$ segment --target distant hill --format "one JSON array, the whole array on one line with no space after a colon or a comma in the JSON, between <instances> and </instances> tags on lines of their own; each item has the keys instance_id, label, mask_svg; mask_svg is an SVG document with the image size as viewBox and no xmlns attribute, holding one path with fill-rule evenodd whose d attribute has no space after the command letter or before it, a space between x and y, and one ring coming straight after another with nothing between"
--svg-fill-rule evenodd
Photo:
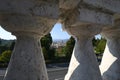
<instances>
[{"instance_id":1,"label":"distant hill","mask_svg":"<svg viewBox=\"0 0 120 80\"><path fill-rule=\"evenodd\" d=\"M8 40L0 39L0 54L6 50L10 50L11 49L12 50L13 49L12 45L13 47L13 42L15 42L15 40Z\"/></svg>"},{"instance_id":2,"label":"distant hill","mask_svg":"<svg viewBox=\"0 0 120 80\"><path fill-rule=\"evenodd\" d=\"M13 41L14 42L16 40L8 40L0 39L1 43L0 44L2 46L7 45L11 45Z\"/></svg>"}]
</instances>

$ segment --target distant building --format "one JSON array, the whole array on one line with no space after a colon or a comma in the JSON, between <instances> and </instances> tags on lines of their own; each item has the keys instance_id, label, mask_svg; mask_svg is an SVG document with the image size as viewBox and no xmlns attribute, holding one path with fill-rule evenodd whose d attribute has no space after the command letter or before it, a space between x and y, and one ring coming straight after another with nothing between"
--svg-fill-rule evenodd
<instances>
[{"instance_id":1,"label":"distant building","mask_svg":"<svg viewBox=\"0 0 120 80\"><path fill-rule=\"evenodd\" d=\"M56 48L62 47L66 45L67 40L59 40L57 41L53 41L52 45L50 46Z\"/></svg>"}]
</instances>

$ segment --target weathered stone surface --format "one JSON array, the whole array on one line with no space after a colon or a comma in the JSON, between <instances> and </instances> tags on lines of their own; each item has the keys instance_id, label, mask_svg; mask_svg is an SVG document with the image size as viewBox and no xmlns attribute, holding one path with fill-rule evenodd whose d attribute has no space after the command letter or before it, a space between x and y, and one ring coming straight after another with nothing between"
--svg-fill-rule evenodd
<instances>
[{"instance_id":1,"label":"weathered stone surface","mask_svg":"<svg viewBox=\"0 0 120 80\"><path fill-rule=\"evenodd\" d=\"M56 20L52 20L49 22L48 23L49 19L43 18L42 19L40 18L41 21L37 20L34 21L34 18L28 18L21 16L22 17L18 16L15 17L8 15L12 18L6 17L5 18L9 19L8 21L4 21L3 24L5 29L12 32L17 38L17 42L15 48L13 52L13 57L12 55L11 60L7 71L4 80L48 80L48 78L47 74L44 60L42 52L41 53L40 42L38 45L38 41L40 38L42 36L49 32L52 28ZM29 23L30 20L30 25ZM4 25L6 24L7 26ZM32 22L33 20L33 24Z\"/></svg>"},{"instance_id":2,"label":"weathered stone surface","mask_svg":"<svg viewBox=\"0 0 120 80\"><path fill-rule=\"evenodd\" d=\"M39 16L53 18L58 18L58 9L59 5L58 7L59 1L57 0L51 0L53 1L47 0L12 0L14 1L8 0L2 0L0 4L0 13L7 14L11 14L15 15L16 14L20 15L35 16Z\"/></svg>"},{"instance_id":3,"label":"weathered stone surface","mask_svg":"<svg viewBox=\"0 0 120 80\"><path fill-rule=\"evenodd\" d=\"M116 13L120 13L120 7L119 3L120 5L120 0L83 0L82 4L83 3L84 3L94 7L101 8L101 10L105 10L109 12L109 11L112 12Z\"/></svg>"},{"instance_id":4,"label":"weathered stone surface","mask_svg":"<svg viewBox=\"0 0 120 80\"><path fill-rule=\"evenodd\" d=\"M9 66L6 73L4 80L48 80L48 78L45 64L43 55L41 50L40 43L38 43L38 39L39 40L37 36L39 36L34 34L29 34L29 36L25 34L23 35L22 31L21 33L18 34L17 32L17 40L14 51L13 52L9 65Z\"/></svg>"},{"instance_id":5,"label":"weathered stone surface","mask_svg":"<svg viewBox=\"0 0 120 80\"><path fill-rule=\"evenodd\" d=\"M119 3L120 5L120 0L66 0L68 1L64 0L60 0L60 8L68 9L72 9L78 7L78 6L90 9L93 8L91 9L95 9L99 11L110 13L120 13L120 8L118 7L120 7Z\"/></svg>"},{"instance_id":6,"label":"weathered stone surface","mask_svg":"<svg viewBox=\"0 0 120 80\"><path fill-rule=\"evenodd\" d=\"M76 38L76 42L74 50L72 56L68 72L66 76L65 75L65 80L102 80L101 75L99 70L99 66L98 65L97 60L94 53L92 43L92 39L96 33L97 35L101 30L101 28L100 27L95 25L92 25L88 24L90 25L78 26L73 26L65 27L66 30L72 35Z\"/></svg>"},{"instance_id":7,"label":"weathered stone surface","mask_svg":"<svg viewBox=\"0 0 120 80\"><path fill-rule=\"evenodd\" d=\"M94 37L92 36L99 34L102 29L102 26L100 25L96 25L92 24L80 23L82 24L78 24L77 26L72 25L74 26L69 26L65 25L64 28L69 34L74 36L77 37L83 36L87 38L88 37L92 37L90 36ZM88 34L90 35L87 35Z\"/></svg>"},{"instance_id":8,"label":"weathered stone surface","mask_svg":"<svg viewBox=\"0 0 120 80\"><path fill-rule=\"evenodd\" d=\"M105 31L103 31L108 41L108 44L107 51L109 46L108 57L111 58L112 58L111 61L107 60L106 59L105 63L108 61L107 67L103 62L102 66L106 68L102 68L102 73L104 73L103 78L109 80L115 80L120 79L119 76L119 48L118 50L119 44L119 38L118 34L120 34L119 22L120 12L120 0L11 0L2 0L0 4L0 25L5 29L11 32L15 35L16 35L18 40L17 41L16 45L10 64L8 68L8 72L6 74L5 80L48 80L47 74L46 72L44 60L42 54L41 49L39 49L40 45L38 43L38 38L49 32L57 21L58 17L60 22L64 25L66 30L73 36L76 37L77 42L74 50L69 69L68 73L65 78L65 80L102 80L101 77L100 73L93 50L92 42L92 38L97 34L100 33L103 27ZM115 22L112 20L114 20L113 15L115 18ZM115 62L113 64L108 62L113 62ZM111 75L113 73L116 75ZM60 14L59 16L59 12L60 10ZM103 58L107 58L107 57L103 57Z\"/></svg>"},{"instance_id":9,"label":"weathered stone surface","mask_svg":"<svg viewBox=\"0 0 120 80\"><path fill-rule=\"evenodd\" d=\"M73 9L76 8L81 0L60 0L60 3L59 8L69 9Z\"/></svg>"},{"instance_id":10,"label":"weathered stone surface","mask_svg":"<svg viewBox=\"0 0 120 80\"><path fill-rule=\"evenodd\" d=\"M69 5L67 5L68 2L66 1L65 3L67 4L63 4L64 7L63 8L61 3L61 5L60 11L61 10L60 18L61 24L62 22L64 26L66 31L71 35L72 35L77 38L77 40L75 48L72 56L71 61L68 72L65 78L65 80L95 80L102 80L101 77L99 69L97 63L95 61L95 57L92 59L94 59L93 61L90 57L92 56L93 57L92 46L93 45L89 45L93 42L91 41L90 41L94 36L95 35L101 32L102 28L107 27L113 26L114 24L114 16L113 18L114 11L110 10L106 9L108 8L103 8L102 6L98 6L97 4L94 5L89 3L89 0L88 2L83 0L82 1L76 0L80 3L78 4L74 4L73 7L71 3L71 8L72 9L68 8ZM91 63L87 63L87 61L91 61L91 59L93 63ZM89 53L92 55L85 55L85 53ZM87 68L89 67L90 68L90 72ZM87 77L84 75L89 74ZM94 65L94 70L93 70L93 66L92 65ZM86 61L86 64L84 63L82 63ZM92 67L90 67L90 66L91 64ZM91 77L94 76L96 77ZM92 22L92 26L91 24ZM81 53L81 57L80 55ZM87 60L86 58L87 56ZM84 42L85 41L87 42ZM83 45L85 46L82 46Z\"/></svg>"},{"instance_id":11,"label":"weathered stone surface","mask_svg":"<svg viewBox=\"0 0 120 80\"><path fill-rule=\"evenodd\" d=\"M91 23L95 24L108 25L106 26L111 25L111 26L115 23L113 21L114 19L112 14L110 14L103 12L92 9L88 9L83 7L83 8L78 7L73 9L68 9L66 10L65 8L59 9L61 10L60 19L61 23L65 24L66 25L77 25L81 23L81 22L86 23Z\"/></svg>"},{"instance_id":12,"label":"weathered stone surface","mask_svg":"<svg viewBox=\"0 0 120 80\"><path fill-rule=\"evenodd\" d=\"M119 67L120 66L119 63L120 63L119 56L115 56L115 55L119 55L118 52L119 50L115 48L119 46L115 45L120 43L119 42L118 40L111 40L109 41L108 41L106 46L104 54L102 60L100 67L101 72L103 79L104 80L119 80L120 79L119 74L120 76Z\"/></svg>"},{"instance_id":13,"label":"weathered stone surface","mask_svg":"<svg viewBox=\"0 0 120 80\"><path fill-rule=\"evenodd\" d=\"M3 17L4 16L0 15L0 23L3 28L11 32L15 32L19 31L24 32L31 32L42 35L42 34L46 34L44 32L48 33L52 28L53 26L57 21L53 19L44 18L36 16L32 17L33 16L26 16L12 15L7 15Z\"/></svg>"},{"instance_id":14,"label":"weathered stone surface","mask_svg":"<svg viewBox=\"0 0 120 80\"><path fill-rule=\"evenodd\" d=\"M79 17L79 21L84 22L92 23L106 25L113 25L113 16L111 15L100 12L94 11L95 10L83 9L79 9L80 13Z\"/></svg>"},{"instance_id":15,"label":"weathered stone surface","mask_svg":"<svg viewBox=\"0 0 120 80\"><path fill-rule=\"evenodd\" d=\"M11 60L7 71L4 80L48 80L48 78L47 73L43 56L42 51L41 53L40 43L38 43L38 41L40 38L40 37L49 32L52 28L56 20L52 20L49 22L48 23L49 19L44 18L40 18L40 21L39 19L35 20L33 17L31 18L21 16L12 16L9 15L3 18L3 19L7 18L9 20L7 21L3 21L3 24L5 29L12 32L17 38L17 42L15 48L13 52L13 57L12 55ZM6 23L6 27L5 25Z\"/></svg>"},{"instance_id":16,"label":"weathered stone surface","mask_svg":"<svg viewBox=\"0 0 120 80\"><path fill-rule=\"evenodd\" d=\"M120 14L120 7L119 9L120 5L119 6L120 2L119 0L108 0L110 1L106 0L74 0L76 1L70 0L68 1L64 0L60 0L60 8L61 12L60 16L61 18L61 22L64 21L62 22L66 22L67 26L69 24L71 25L79 22L94 23L106 25L111 25L112 27L113 23L113 15L116 14Z\"/></svg>"},{"instance_id":17,"label":"weathered stone surface","mask_svg":"<svg viewBox=\"0 0 120 80\"><path fill-rule=\"evenodd\" d=\"M103 29L102 35L106 38L107 42L107 43L104 54L102 60L100 67L101 71L101 73L103 76L103 80L119 80L120 78L120 70L119 72L120 68L120 53L119 55L120 49L119 50L120 42L120 35L119 37L120 31L120 26L119 28L120 24L118 27L118 23L117 26L111 28L107 28Z\"/></svg>"},{"instance_id":18,"label":"weathered stone surface","mask_svg":"<svg viewBox=\"0 0 120 80\"><path fill-rule=\"evenodd\" d=\"M4 80L48 80L47 72L46 69L43 55L41 50L40 43L38 45L38 42L39 38L47 33L51 30L53 26L57 21L56 19L58 18L58 1L52 1L46 0L48 1L40 0L39 1L33 0L12 0L14 1L9 0L5 0L0 3L0 25L5 29L11 32L17 37L17 42L11 58L11 60L7 71Z\"/></svg>"},{"instance_id":19,"label":"weathered stone surface","mask_svg":"<svg viewBox=\"0 0 120 80\"><path fill-rule=\"evenodd\" d=\"M41 33L43 33L47 31L49 32L53 26L56 22L56 20L58 17L58 1L55 0L51 1L46 1L42 0L38 1L34 0L13 0L15 1L7 0L3 0L0 4L0 26L1 24L3 28L4 27L7 30L11 32L23 31L24 33L24 31L36 33L41 35ZM41 28L43 32L39 32L41 31ZM50 25L52 26L49 26ZM47 27L48 26L50 27Z\"/></svg>"},{"instance_id":20,"label":"weathered stone surface","mask_svg":"<svg viewBox=\"0 0 120 80\"><path fill-rule=\"evenodd\" d=\"M62 20L60 20L63 24L68 25L77 25L83 23L90 24L88 23L97 24L109 26L112 26L114 24L114 20L113 22L114 18L113 15L108 14L94 11L95 10L83 9L85 8L81 9L76 10L76 9L67 14L65 14L66 11L62 13L64 14L61 14L61 18L60 19Z\"/></svg>"}]
</instances>

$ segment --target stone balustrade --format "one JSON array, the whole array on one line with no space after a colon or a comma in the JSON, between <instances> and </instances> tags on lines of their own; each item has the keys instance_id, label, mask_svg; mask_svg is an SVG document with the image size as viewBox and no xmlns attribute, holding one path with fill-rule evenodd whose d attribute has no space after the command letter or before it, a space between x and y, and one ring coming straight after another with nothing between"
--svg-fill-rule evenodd
<instances>
[{"instance_id":1,"label":"stone balustrade","mask_svg":"<svg viewBox=\"0 0 120 80\"><path fill-rule=\"evenodd\" d=\"M120 78L120 73L119 68L120 70L119 66L120 68L120 56L119 52L120 52L119 46L120 42L120 35L119 37L120 31L120 26L119 28L120 24L120 20L118 18L120 17L117 17L117 19L115 19L115 23L114 27L110 26L112 27L107 27L103 29L102 34L105 39L106 37L107 43L103 57L100 67L102 75L103 75L103 80L119 80Z\"/></svg>"},{"instance_id":2,"label":"stone balustrade","mask_svg":"<svg viewBox=\"0 0 120 80\"><path fill-rule=\"evenodd\" d=\"M119 61L120 63L119 56L119 25L120 1L118 0L64 0L12 0L14 1L8 0L2 0L0 4L0 24L2 27L8 31L12 32L17 38L16 44L5 76L4 80L48 80L48 78L45 63L41 49L41 44L40 46L39 40L43 35L47 34L51 30L53 26L57 21L63 24L64 29L71 35L76 39L76 43L72 56L68 72L65 77L65 80L103 80L114 80L118 80L120 79L119 74ZM101 73L100 74L99 66L96 60L96 58L93 49L92 41L93 37L97 34L98 34L102 33L105 37L107 40L107 44L106 48L100 68L101 69ZM102 72L103 77L100 76Z\"/></svg>"}]
</instances>

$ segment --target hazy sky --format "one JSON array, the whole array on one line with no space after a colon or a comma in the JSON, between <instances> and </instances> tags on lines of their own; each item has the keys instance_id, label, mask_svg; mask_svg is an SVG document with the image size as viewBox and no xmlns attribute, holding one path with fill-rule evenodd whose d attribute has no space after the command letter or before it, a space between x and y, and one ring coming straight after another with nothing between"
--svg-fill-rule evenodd
<instances>
[{"instance_id":1,"label":"hazy sky","mask_svg":"<svg viewBox=\"0 0 120 80\"><path fill-rule=\"evenodd\" d=\"M62 25L60 24L56 24L50 33L51 33L52 38L55 39L69 39L70 37L70 36L67 32L62 30Z\"/></svg>"},{"instance_id":2,"label":"hazy sky","mask_svg":"<svg viewBox=\"0 0 120 80\"><path fill-rule=\"evenodd\" d=\"M5 30L0 26L0 38L9 40L10 39L16 39L15 35L14 37L10 32L8 32Z\"/></svg>"},{"instance_id":3,"label":"hazy sky","mask_svg":"<svg viewBox=\"0 0 120 80\"><path fill-rule=\"evenodd\" d=\"M52 38L55 39L69 39L70 38L70 34L69 36L68 33L64 31L62 31L61 24L56 24L52 30L51 33ZM5 31L0 25L0 38L9 40L10 39L15 39L16 37L12 35L10 34L12 33Z\"/></svg>"}]
</instances>

